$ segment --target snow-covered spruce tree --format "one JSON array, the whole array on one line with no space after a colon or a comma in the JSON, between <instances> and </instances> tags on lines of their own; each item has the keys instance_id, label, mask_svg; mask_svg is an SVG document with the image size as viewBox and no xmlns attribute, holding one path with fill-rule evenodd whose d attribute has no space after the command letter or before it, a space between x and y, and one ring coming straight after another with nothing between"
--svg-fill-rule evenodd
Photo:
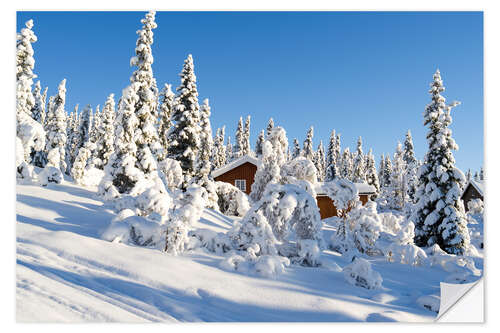
<instances>
[{"instance_id":1,"label":"snow-covered spruce tree","mask_svg":"<svg viewBox=\"0 0 500 333\"><path fill-rule=\"evenodd\" d=\"M474 175L474 180L476 181L480 181L479 175L477 171L476 171Z\"/></svg>"},{"instance_id":2,"label":"snow-covered spruce tree","mask_svg":"<svg viewBox=\"0 0 500 333\"><path fill-rule=\"evenodd\" d=\"M479 175L479 179L480 181L484 181L485 177L484 179L484 171L483 167L481 167Z\"/></svg>"},{"instance_id":3,"label":"snow-covered spruce tree","mask_svg":"<svg viewBox=\"0 0 500 333\"><path fill-rule=\"evenodd\" d=\"M226 162L228 162L232 159L233 153L233 146L231 142L231 138L229 135L228 138L226 148Z\"/></svg>"},{"instance_id":4,"label":"snow-covered spruce tree","mask_svg":"<svg viewBox=\"0 0 500 333\"><path fill-rule=\"evenodd\" d=\"M252 152L250 144L250 122L251 118L250 115L248 115L245 122L244 132L242 149L243 153L243 155L253 155Z\"/></svg>"},{"instance_id":5,"label":"snow-covered spruce tree","mask_svg":"<svg viewBox=\"0 0 500 333\"><path fill-rule=\"evenodd\" d=\"M446 106L445 99L441 94L445 89L442 82L439 70L437 70L433 77L430 91L432 101L426 106L424 114L424 125L430 127L427 136L429 147L424 159L424 163L418 171L419 185L416 195L417 201L411 220L415 222L415 245L420 246L430 246L437 244L447 253L460 255L466 252L470 244L470 238L463 204L460 198L460 184L464 179L464 175L456 166L452 151L459 148L451 136L452 133L448 126L452 123L451 109L458 104L458 101Z\"/></svg>"},{"instance_id":6,"label":"snow-covered spruce tree","mask_svg":"<svg viewBox=\"0 0 500 333\"><path fill-rule=\"evenodd\" d=\"M32 110L32 118L42 125L45 129L46 108L47 87L45 88L43 93L41 93L40 81L37 81L35 86L34 93L35 104ZM37 151L33 150L31 152L31 161L33 165L40 167L44 167L46 163L46 158L47 154L44 149L42 149ZM45 143L42 148L45 148ZM45 138L46 133L43 137Z\"/></svg>"},{"instance_id":7,"label":"snow-covered spruce tree","mask_svg":"<svg viewBox=\"0 0 500 333\"><path fill-rule=\"evenodd\" d=\"M356 183L362 183L366 181L366 175L365 157L362 148L362 140L360 136L358 139L357 145L357 149L355 155L355 157L353 163L353 181Z\"/></svg>"},{"instance_id":8,"label":"snow-covered spruce tree","mask_svg":"<svg viewBox=\"0 0 500 333\"><path fill-rule=\"evenodd\" d=\"M351 155L349 147L346 147L343 152L342 155L342 165L341 165L339 174L340 178L350 180L352 179L353 169Z\"/></svg>"},{"instance_id":9,"label":"snow-covered spruce tree","mask_svg":"<svg viewBox=\"0 0 500 333\"><path fill-rule=\"evenodd\" d=\"M138 83L133 83L123 90L119 105L116 119L114 151L104 169L105 175L100 183L98 192L106 199L111 199L121 196L119 194L130 193L141 177L141 171L136 166L136 157L137 147L134 139L138 126L139 122L135 113L135 106L139 98L137 94L138 88Z\"/></svg>"},{"instance_id":10,"label":"snow-covered spruce tree","mask_svg":"<svg viewBox=\"0 0 500 333\"><path fill-rule=\"evenodd\" d=\"M311 126L307 133L306 139L304 140L302 152L301 151L301 156L302 156L312 161L314 160L313 138L313 127Z\"/></svg>"},{"instance_id":11,"label":"snow-covered spruce tree","mask_svg":"<svg viewBox=\"0 0 500 333\"><path fill-rule=\"evenodd\" d=\"M244 155L244 151L243 149L245 137L244 139L245 132L244 134L243 122L242 117L240 117L238 123L237 129L235 135L236 141L234 146L232 159L236 159Z\"/></svg>"},{"instance_id":12,"label":"snow-covered spruce tree","mask_svg":"<svg viewBox=\"0 0 500 333\"><path fill-rule=\"evenodd\" d=\"M75 135L74 130L74 110L69 113L67 120L66 135L67 139L65 157L67 166L66 170L66 174L70 175L71 174L71 170L73 166L73 162L71 159L72 140Z\"/></svg>"},{"instance_id":13,"label":"snow-covered spruce tree","mask_svg":"<svg viewBox=\"0 0 500 333\"><path fill-rule=\"evenodd\" d=\"M271 132L274 127L274 122L273 118L270 118L267 125L266 130L266 139L267 137L268 136L269 136Z\"/></svg>"},{"instance_id":14,"label":"snow-covered spruce tree","mask_svg":"<svg viewBox=\"0 0 500 333\"><path fill-rule=\"evenodd\" d=\"M280 180L280 168L286 161L286 151L288 147L288 143L285 130L281 127L277 126L272 129L270 134L269 134L264 142L263 149L263 154L255 175L255 180L251 187L250 200L255 203L261 199L267 185L271 183L278 183Z\"/></svg>"},{"instance_id":15,"label":"snow-covered spruce tree","mask_svg":"<svg viewBox=\"0 0 500 333\"><path fill-rule=\"evenodd\" d=\"M392 186L391 180L392 170L392 162L388 153L385 157L383 164L383 168L381 171L381 177L379 178L380 184L380 195L377 200L380 205L387 208L392 205L392 203L394 192Z\"/></svg>"},{"instance_id":16,"label":"snow-covered spruce tree","mask_svg":"<svg viewBox=\"0 0 500 333\"><path fill-rule=\"evenodd\" d=\"M417 172L418 168L418 162L414 154L414 149L413 142L410 130L409 129L405 136L404 147L404 151L403 158L406 167L404 177L404 183L407 199L410 203L414 203L416 190L417 190L418 182Z\"/></svg>"},{"instance_id":17,"label":"snow-covered spruce tree","mask_svg":"<svg viewBox=\"0 0 500 333\"><path fill-rule=\"evenodd\" d=\"M225 132L225 125L221 128L217 129L215 138L214 142L214 146L212 156L212 164L214 169L218 169L226 164L226 148L224 144Z\"/></svg>"},{"instance_id":18,"label":"snow-covered spruce tree","mask_svg":"<svg viewBox=\"0 0 500 333\"><path fill-rule=\"evenodd\" d=\"M295 138L294 137L293 146L292 158L296 158L300 156L301 154L301 149L299 143L299 141Z\"/></svg>"},{"instance_id":19,"label":"snow-covered spruce tree","mask_svg":"<svg viewBox=\"0 0 500 333\"><path fill-rule=\"evenodd\" d=\"M45 117L44 112L45 114L45 102L43 94L41 92L41 86L40 81L37 81L33 92L34 100L34 104L31 110L31 115L33 119L43 125L43 120L41 119Z\"/></svg>"},{"instance_id":20,"label":"snow-covered spruce tree","mask_svg":"<svg viewBox=\"0 0 500 333\"><path fill-rule=\"evenodd\" d=\"M67 139L67 152L68 168L72 168L75 159L78 153L80 138L81 140L79 131L80 127L80 115L78 112L79 105L76 104L73 111L71 112L70 116L72 119L70 123L71 127L70 134Z\"/></svg>"},{"instance_id":21,"label":"snow-covered spruce tree","mask_svg":"<svg viewBox=\"0 0 500 333\"><path fill-rule=\"evenodd\" d=\"M378 171L379 183L381 187L385 185L384 171L385 167L385 154L382 154L380 158L379 167Z\"/></svg>"},{"instance_id":22,"label":"snow-covered spruce tree","mask_svg":"<svg viewBox=\"0 0 500 333\"><path fill-rule=\"evenodd\" d=\"M377 171L375 165L375 161L374 156L372 152L372 149L370 149L366 159L366 180L367 184L372 185L375 187L377 196L380 191L380 185L378 176Z\"/></svg>"},{"instance_id":23,"label":"snow-covered spruce tree","mask_svg":"<svg viewBox=\"0 0 500 333\"><path fill-rule=\"evenodd\" d=\"M108 162L110 157L114 151L115 133L115 106L114 95L112 92L108 97L103 108L101 115L99 131L100 131L99 140L97 144L97 159L101 161L102 169Z\"/></svg>"},{"instance_id":24,"label":"snow-covered spruce tree","mask_svg":"<svg viewBox=\"0 0 500 333\"><path fill-rule=\"evenodd\" d=\"M137 31L138 37L135 50L135 57L132 57L130 63L138 68L133 73L130 79L131 84L137 84L138 87L137 92L139 99L134 107L138 123L138 131L135 136L137 151L136 167L140 170L147 176L157 176L157 161L153 154L160 149L160 143L156 126L157 118L157 111L158 91L152 69L153 59L151 47L153 40L153 30L158 26L155 22L155 11L150 11L141 22L143 24L142 29Z\"/></svg>"},{"instance_id":25,"label":"snow-covered spruce tree","mask_svg":"<svg viewBox=\"0 0 500 333\"><path fill-rule=\"evenodd\" d=\"M254 259L261 256L279 254L299 264L307 266L317 266L319 262L319 256L323 247L323 241L321 231L322 224L314 197L297 185L287 184L269 184L259 201L254 204L241 221L235 224L228 234L234 248L247 258ZM270 143L267 139L264 144L264 157ZM295 235L293 242L290 237Z\"/></svg>"},{"instance_id":26,"label":"snow-covered spruce tree","mask_svg":"<svg viewBox=\"0 0 500 333\"><path fill-rule=\"evenodd\" d=\"M171 118L173 113L174 105L174 101L175 95L171 89L171 84L165 84L164 88L161 90L160 97L161 102L160 107L159 115L160 121L158 132L160 143L162 147L162 151L157 157L159 161L163 160L166 156L168 151L169 142L168 141L168 132L172 126L172 122Z\"/></svg>"},{"instance_id":27,"label":"snow-covered spruce tree","mask_svg":"<svg viewBox=\"0 0 500 333\"><path fill-rule=\"evenodd\" d=\"M95 141L97 138L95 123L97 122L91 107L88 103L82 112L80 124L80 136L78 144L78 148L74 160L71 165L71 175L76 182L80 185L88 165L93 166L93 156L96 149Z\"/></svg>"},{"instance_id":28,"label":"snow-covered spruce tree","mask_svg":"<svg viewBox=\"0 0 500 333\"><path fill-rule=\"evenodd\" d=\"M466 174L466 181L469 182L470 182L470 181L472 178L472 176L470 168L469 168Z\"/></svg>"},{"instance_id":29,"label":"snow-covered spruce tree","mask_svg":"<svg viewBox=\"0 0 500 333\"><path fill-rule=\"evenodd\" d=\"M172 115L172 119L174 124L168 135L169 138L168 157L179 161L183 170L184 180L181 188L185 190L194 174L196 162L198 158L200 146L200 128L199 123L200 117L199 113L198 94L196 84L196 77L194 71L193 57L190 54L184 62L183 69L181 73L181 84L177 89L178 94L174 101L174 110Z\"/></svg>"},{"instance_id":30,"label":"snow-covered spruce tree","mask_svg":"<svg viewBox=\"0 0 500 333\"><path fill-rule=\"evenodd\" d=\"M35 62L34 57L34 52L31 44L37 41L37 37L32 30L33 25L33 21L29 20L17 35L16 48L16 136L21 140L24 156L24 163L20 165L31 162L31 158L35 152L42 150L45 144L45 133L42 124L36 120L32 118L33 110L36 104L36 100L33 95L32 91L33 79L37 77L33 72Z\"/></svg>"},{"instance_id":31,"label":"snow-covered spruce tree","mask_svg":"<svg viewBox=\"0 0 500 333\"><path fill-rule=\"evenodd\" d=\"M257 158L260 158L262 155L262 151L263 143L265 139L265 134L264 130L261 130L259 133L255 146L255 154Z\"/></svg>"},{"instance_id":32,"label":"snow-covered spruce tree","mask_svg":"<svg viewBox=\"0 0 500 333\"><path fill-rule=\"evenodd\" d=\"M318 179L319 181L323 181L325 177L326 168L325 155L322 141L321 140L318 146L317 150L314 155L313 160L313 162L316 168L317 172Z\"/></svg>"},{"instance_id":33,"label":"snow-covered spruce tree","mask_svg":"<svg viewBox=\"0 0 500 333\"><path fill-rule=\"evenodd\" d=\"M341 145L341 138L340 134L337 134L336 139L335 152L336 158L337 156L337 160L336 164L338 170L342 164L342 160Z\"/></svg>"},{"instance_id":34,"label":"snow-covered spruce tree","mask_svg":"<svg viewBox=\"0 0 500 333\"><path fill-rule=\"evenodd\" d=\"M66 79L63 79L59 85L58 90L58 94L54 97L50 112L50 119L47 120L47 138L46 142L48 155L53 155L52 164L49 157L49 164L58 168L62 173L66 172L66 162L65 158L67 138L66 135L66 127L67 115L65 110L66 88ZM59 160L59 165L55 165L55 160ZM56 152L58 156L55 156Z\"/></svg>"},{"instance_id":35,"label":"snow-covered spruce tree","mask_svg":"<svg viewBox=\"0 0 500 333\"><path fill-rule=\"evenodd\" d=\"M402 146L399 141L392 161L392 171L390 177L390 186L392 192L390 196L389 205L390 208L398 210L402 210L404 207L406 196L404 177L406 166L403 158L404 152L403 154Z\"/></svg>"},{"instance_id":36,"label":"snow-covered spruce tree","mask_svg":"<svg viewBox=\"0 0 500 333\"><path fill-rule=\"evenodd\" d=\"M199 157L196 166L196 171L192 179L192 183L196 184L206 189L206 197L204 197L207 207L217 209L217 202L218 198L216 192L216 187L213 180L210 176L210 174L212 167L210 160L210 156L213 148L213 142L211 125L210 120L211 109L209 104L209 100L205 99L201 108L201 124L200 122L201 130L200 137L201 143Z\"/></svg>"}]
</instances>

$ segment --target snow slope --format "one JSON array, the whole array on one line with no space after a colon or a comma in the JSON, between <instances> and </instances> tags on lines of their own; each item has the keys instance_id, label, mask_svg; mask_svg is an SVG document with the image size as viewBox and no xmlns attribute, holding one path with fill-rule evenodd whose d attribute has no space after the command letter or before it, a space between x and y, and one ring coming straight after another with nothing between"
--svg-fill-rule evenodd
<instances>
[{"instance_id":1,"label":"snow slope","mask_svg":"<svg viewBox=\"0 0 500 333\"><path fill-rule=\"evenodd\" d=\"M107 226L115 214L96 198L93 190L66 182L61 185L36 186L32 185L17 185L17 222L16 309L18 322L140 322L241 321L245 322L264 321L268 322L317 321L432 321L437 314L422 307L415 300L424 295L439 295L439 282L444 280L446 273L438 269L386 263L382 258L371 261L373 268L383 276L382 290L368 290L347 284L338 268L348 265L336 252L325 251L323 255L328 267L314 268L291 266L275 280L226 271L219 267L223 257L200 249L175 257L156 250L109 242L99 238L100 232ZM214 211L206 210L198 227L220 232L230 228L232 220ZM326 239L332 231L327 225L324 230Z\"/></svg>"}]
</instances>

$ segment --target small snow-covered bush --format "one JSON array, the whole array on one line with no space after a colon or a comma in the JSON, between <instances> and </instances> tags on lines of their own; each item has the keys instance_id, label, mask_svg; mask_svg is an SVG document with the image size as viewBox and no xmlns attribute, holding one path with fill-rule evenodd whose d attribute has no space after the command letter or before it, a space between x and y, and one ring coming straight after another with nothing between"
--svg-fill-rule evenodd
<instances>
[{"instance_id":1,"label":"small snow-covered bush","mask_svg":"<svg viewBox=\"0 0 500 333\"><path fill-rule=\"evenodd\" d=\"M218 207L221 213L225 215L236 216L244 216L250 208L250 205L248 200L248 196L236 187L228 183L224 182L215 182L216 189L216 193L218 197L218 202L217 200Z\"/></svg>"},{"instance_id":2,"label":"small snow-covered bush","mask_svg":"<svg viewBox=\"0 0 500 333\"><path fill-rule=\"evenodd\" d=\"M241 221L235 223L232 229L227 233L232 243L234 249L241 251L247 251L249 249L257 255L273 254L277 254L277 250L276 247L277 241L269 224L268 221L261 211L250 210L243 218Z\"/></svg>"},{"instance_id":3,"label":"small snow-covered bush","mask_svg":"<svg viewBox=\"0 0 500 333\"><path fill-rule=\"evenodd\" d=\"M313 184L317 183L317 171L315 167L313 162L308 159L300 156L285 163L281 168L281 175L283 183L291 183L294 179L301 180L305 180Z\"/></svg>"},{"instance_id":4,"label":"small snow-covered bush","mask_svg":"<svg viewBox=\"0 0 500 333\"><path fill-rule=\"evenodd\" d=\"M291 160L282 165L280 172L281 176L281 184L293 184L298 186L302 188L310 194L311 196L316 197L315 187L317 183L317 171L315 166L313 162L308 159L304 157L298 157Z\"/></svg>"},{"instance_id":5,"label":"small snow-covered bush","mask_svg":"<svg viewBox=\"0 0 500 333\"><path fill-rule=\"evenodd\" d=\"M484 209L484 205L482 200L480 199L472 199L474 200L470 200L467 204L469 210L468 213L473 215L478 214L483 214Z\"/></svg>"},{"instance_id":6,"label":"small snow-covered bush","mask_svg":"<svg viewBox=\"0 0 500 333\"><path fill-rule=\"evenodd\" d=\"M268 278L275 278L276 276L285 272L285 268L291 264L288 258L277 255L265 255L257 257L245 256L237 254L232 254L225 259L220 263L220 267L229 271L236 271L245 274L253 274L262 276Z\"/></svg>"},{"instance_id":7,"label":"small snow-covered bush","mask_svg":"<svg viewBox=\"0 0 500 333\"><path fill-rule=\"evenodd\" d=\"M222 254L230 251L232 248L231 240L229 238L225 233L219 233L212 230L200 228L191 231L187 234L191 237L193 237L198 240L198 245L205 248L208 250L217 254Z\"/></svg>"},{"instance_id":8,"label":"small snow-covered bush","mask_svg":"<svg viewBox=\"0 0 500 333\"><path fill-rule=\"evenodd\" d=\"M200 218L204 209L204 203L203 194L204 188L197 185L190 185L184 193L180 192L174 201L174 205L170 215L166 221L166 238L165 251L175 255L184 251L189 243L188 232Z\"/></svg>"},{"instance_id":9,"label":"small snow-covered bush","mask_svg":"<svg viewBox=\"0 0 500 333\"><path fill-rule=\"evenodd\" d=\"M352 263L344 267L343 271L344 277L350 284L368 289L377 289L381 287L383 280L380 274L372 269L370 262L365 259L361 258L355 258Z\"/></svg>"},{"instance_id":10,"label":"small snow-covered bush","mask_svg":"<svg viewBox=\"0 0 500 333\"><path fill-rule=\"evenodd\" d=\"M38 175L38 181L40 185L45 186L49 184L47 183L54 183L59 184L63 181L63 177L62 173L59 168L49 165L47 165Z\"/></svg>"},{"instance_id":11,"label":"small snow-covered bush","mask_svg":"<svg viewBox=\"0 0 500 333\"><path fill-rule=\"evenodd\" d=\"M391 212L382 212L384 213L379 213L383 227L384 231L390 233L394 234L398 233L401 229L401 224L402 224L404 220L404 216L402 215L398 215L394 214Z\"/></svg>"},{"instance_id":12,"label":"small snow-covered bush","mask_svg":"<svg viewBox=\"0 0 500 333\"><path fill-rule=\"evenodd\" d=\"M394 262L412 265L421 265L427 262L427 256L424 250L417 246L413 243L414 233L414 224L409 220L392 239L392 242L387 246L379 246L389 261Z\"/></svg>"},{"instance_id":13,"label":"small snow-covered bush","mask_svg":"<svg viewBox=\"0 0 500 333\"><path fill-rule=\"evenodd\" d=\"M363 254L372 255L378 254L379 251L375 244L383 228L381 220L377 212L376 203L371 201L367 202L365 206L359 201L355 205L347 214L343 221L338 225L337 232L332 235L331 244L331 248L344 254L351 253L354 251L358 251Z\"/></svg>"},{"instance_id":14,"label":"small snow-covered bush","mask_svg":"<svg viewBox=\"0 0 500 333\"><path fill-rule=\"evenodd\" d=\"M83 176L80 181L80 184L87 187L97 187L100 183L102 179L104 176L104 171L95 167L91 167L86 169L85 168Z\"/></svg>"},{"instance_id":15,"label":"small snow-covered bush","mask_svg":"<svg viewBox=\"0 0 500 333\"><path fill-rule=\"evenodd\" d=\"M459 283L470 282L470 280L481 275L481 270L476 268L473 259L469 257L449 254L444 251L436 244L435 244L427 250L428 259L429 265L439 267L450 274L446 280L453 283Z\"/></svg>"},{"instance_id":16,"label":"small snow-covered bush","mask_svg":"<svg viewBox=\"0 0 500 333\"><path fill-rule=\"evenodd\" d=\"M164 183L170 190L175 190L173 189L179 188L183 181L182 169L180 165L179 161L169 158L165 158L164 160L158 163L158 169L160 176Z\"/></svg>"},{"instance_id":17,"label":"small snow-covered bush","mask_svg":"<svg viewBox=\"0 0 500 333\"><path fill-rule=\"evenodd\" d=\"M172 204L172 198L166 193L161 192L155 188L150 188L139 195L136 199L136 207L141 211L141 215L145 216L149 216L150 214L155 213L163 217L168 215L168 212Z\"/></svg>"},{"instance_id":18,"label":"small snow-covered bush","mask_svg":"<svg viewBox=\"0 0 500 333\"><path fill-rule=\"evenodd\" d=\"M162 227L159 223L141 216L136 216L134 212L129 209L125 209L119 213L119 214L103 232L100 238L113 242L118 242L127 244L131 244L143 246L152 246L156 248L160 248L164 240L162 236Z\"/></svg>"},{"instance_id":19,"label":"small snow-covered bush","mask_svg":"<svg viewBox=\"0 0 500 333\"><path fill-rule=\"evenodd\" d=\"M268 184L261 200L255 203L241 221L236 223L228 234L236 250L254 251L256 255L274 255L278 253L289 258L294 262L306 265L317 265L320 250L323 246L323 242L321 230L322 224L317 206L314 198L301 188L295 185Z\"/></svg>"}]
</instances>

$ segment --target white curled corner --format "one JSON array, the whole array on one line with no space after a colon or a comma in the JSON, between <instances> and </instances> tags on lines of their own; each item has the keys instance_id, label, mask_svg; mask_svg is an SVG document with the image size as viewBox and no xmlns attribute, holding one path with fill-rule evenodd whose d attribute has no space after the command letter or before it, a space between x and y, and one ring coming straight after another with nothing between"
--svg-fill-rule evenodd
<instances>
[{"instance_id":1,"label":"white curled corner","mask_svg":"<svg viewBox=\"0 0 500 333\"><path fill-rule=\"evenodd\" d=\"M437 321L452 307L478 283L482 279L473 283L459 284L452 284L441 282L440 285L441 292L440 301L440 307L438 315L435 320Z\"/></svg>"}]
</instances>

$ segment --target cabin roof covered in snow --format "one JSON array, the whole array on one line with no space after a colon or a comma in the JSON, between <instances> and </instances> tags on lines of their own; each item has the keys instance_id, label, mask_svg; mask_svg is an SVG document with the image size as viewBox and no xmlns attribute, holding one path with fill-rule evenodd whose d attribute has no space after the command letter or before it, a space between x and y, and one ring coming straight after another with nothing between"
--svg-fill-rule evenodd
<instances>
[{"instance_id":1,"label":"cabin roof covered in snow","mask_svg":"<svg viewBox=\"0 0 500 333\"><path fill-rule=\"evenodd\" d=\"M463 192L462 195L463 196L467 190L467 189L469 186L473 186L482 197L484 198L484 181L478 181L471 179L467 184L465 187Z\"/></svg>"},{"instance_id":2,"label":"cabin roof covered in snow","mask_svg":"<svg viewBox=\"0 0 500 333\"><path fill-rule=\"evenodd\" d=\"M372 185L370 185L366 183L354 183L355 186L358 191L359 194L375 194L376 192L376 188ZM317 187L316 190L317 195L326 195L326 194L323 189L323 184L324 183L320 182Z\"/></svg>"},{"instance_id":3,"label":"cabin roof covered in snow","mask_svg":"<svg viewBox=\"0 0 500 333\"><path fill-rule=\"evenodd\" d=\"M248 162L258 167L259 161L257 158L252 157L248 155L247 155L240 157L229 163L218 169L214 170L211 174L214 178L219 176L227 172Z\"/></svg>"}]
</instances>

